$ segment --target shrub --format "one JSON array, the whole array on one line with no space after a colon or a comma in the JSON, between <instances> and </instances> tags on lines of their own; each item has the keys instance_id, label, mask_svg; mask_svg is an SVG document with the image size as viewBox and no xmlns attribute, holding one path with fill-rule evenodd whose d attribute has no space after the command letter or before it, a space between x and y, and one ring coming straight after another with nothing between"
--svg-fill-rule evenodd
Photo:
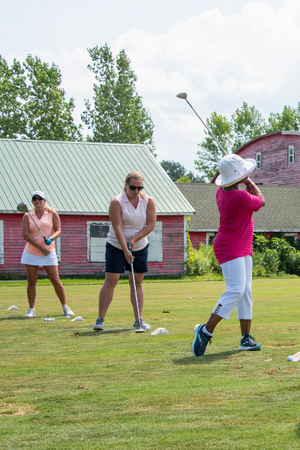
<instances>
[{"instance_id":1,"label":"shrub","mask_svg":"<svg viewBox=\"0 0 300 450\"><path fill-rule=\"evenodd\" d=\"M286 273L300 275L300 252L295 249L288 241L282 238L274 237L269 239L261 235L254 235L253 247L255 250L254 264L260 264L270 273L275 273L284 272ZM296 241L296 247L298 245Z\"/></svg>"},{"instance_id":2,"label":"shrub","mask_svg":"<svg viewBox=\"0 0 300 450\"><path fill-rule=\"evenodd\" d=\"M253 277L263 277L267 275L266 269L261 265L259 264L255 264L257 265L253 265L253 272L252 270Z\"/></svg>"},{"instance_id":3,"label":"shrub","mask_svg":"<svg viewBox=\"0 0 300 450\"><path fill-rule=\"evenodd\" d=\"M277 274L279 269L280 260L276 250L273 250L266 248L266 250L262 253L256 250L253 251L253 274L258 272L262 272L261 268L263 268L265 273L266 274L270 274L272 273ZM257 274L256 274L255 276L261 276Z\"/></svg>"},{"instance_id":4,"label":"shrub","mask_svg":"<svg viewBox=\"0 0 300 450\"><path fill-rule=\"evenodd\" d=\"M192 249L192 254L189 259L187 267L187 273L191 275L198 276L202 276L209 273L221 273L221 269L214 254L212 246L207 246L204 244L200 244L199 250Z\"/></svg>"}]
</instances>

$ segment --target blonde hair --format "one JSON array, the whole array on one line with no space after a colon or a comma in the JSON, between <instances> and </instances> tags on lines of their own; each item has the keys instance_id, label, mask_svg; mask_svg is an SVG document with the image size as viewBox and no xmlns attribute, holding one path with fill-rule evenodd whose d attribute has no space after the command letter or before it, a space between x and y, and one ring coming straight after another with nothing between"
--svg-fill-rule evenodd
<instances>
[{"instance_id":1,"label":"blonde hair","mask_svg":"<svg viewBox=\"0 0 300 450\"><path fill-rule=\"evenodd\" d=\"M132 171L126 175L124 187L124 191L126 191L126 184L128 185L130 181L131 180L141 180L143 183L144 178L143 177L140 173L136 171ZM140 192L141 197L143 198L146 196Z\"/></svg>"},{"instance_id":2,"label":"blonde hair","mask_svg":"<svg viewBox=\"0 0 300 450\"><path fill-rule=\"evenodd\" d=\"M44 207L44 209L48 212L55 212L55 210L49 206L45 204Z\"/></svg>"}]
</instances>

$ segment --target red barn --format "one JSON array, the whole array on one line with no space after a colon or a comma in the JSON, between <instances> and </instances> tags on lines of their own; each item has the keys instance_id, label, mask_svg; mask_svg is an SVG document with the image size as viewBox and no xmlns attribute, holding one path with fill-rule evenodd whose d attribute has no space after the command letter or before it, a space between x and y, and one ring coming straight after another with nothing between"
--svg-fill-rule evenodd
<instances>
[{"instance_id":1,"label":"red barn","mask_svg":"<svg viewBox=\"0 0 300 450\"><path fill-rule=\"evenodd\" d=\"M236 153L243 158L252 158L256 160L256 168L250 176L256 183L271 186L285 185L294 186L300 186L300 132L294 131L280 131L261 136L250 141L238 149ZM218 174L218 171L211 182L214 182Z\"/></svg>"},{"instance_id":2,"label":"red barn","mask_svg":"<svg viewBox=\"0 0 300 450\"><path fill-rule=\"evenodd\" d=\"M193 208L144 145L58 142L0 139L1 170L2 180L0 187L0 277L5 278L25 274L24 266L19 263L25 243L21 230L22 214L16 211L17 204L24 200L31 208L30 195L36 188L45 192L48 204L57 211L61 219L62 235L56 242L60 274L69 275L105 273L105 244L107 231L110 223L108 213L110 199L123 190L125 175L132 170L140 172L144 177L145 193L154 198L157 209L157 223L155 229L149 236L149 275L164 274L172 275L184 274L186 258L186 235L187 217L194 214Z\"/></svg>"}]
</instances>

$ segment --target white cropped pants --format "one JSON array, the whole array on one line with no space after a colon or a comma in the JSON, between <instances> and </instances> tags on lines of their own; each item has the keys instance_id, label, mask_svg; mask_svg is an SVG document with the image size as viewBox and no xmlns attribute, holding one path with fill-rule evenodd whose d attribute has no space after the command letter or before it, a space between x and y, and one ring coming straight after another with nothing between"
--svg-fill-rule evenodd
<instances>
[{"instance_id":1,"label":"white cropped pants","mask_svg":"<svg viewBox=\"0 0 300 450\"><path fill-rule=\"evenodd\" d=\"M252 280L252 258L250 254L245 257L241 257L227 262L221 265L222 270L226 285L225 293L220 298L212 312L226 320L228 320L235 307L237 310L237 319L252 320L252 296L251 292Z\"/></svg>"}]
</instances>

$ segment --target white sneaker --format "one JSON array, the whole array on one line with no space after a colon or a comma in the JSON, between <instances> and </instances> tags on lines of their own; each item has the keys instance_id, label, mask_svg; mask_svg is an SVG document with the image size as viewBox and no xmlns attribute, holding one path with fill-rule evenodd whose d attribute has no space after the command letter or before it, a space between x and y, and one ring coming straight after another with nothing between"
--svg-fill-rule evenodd
<instances>
[{"instance_id":1,"label":"white sneaker","mask_svg":"<svg viewBox=\"0 0 300 450\"><path fill-rule=\"evenodd\" d=\"M140 328L140 327L146 330L147 332L151 327L151 326L145 322L143 318L140 318L140 323L139 321L135 321L133 325L133 328L136 329Z\"/></svg>"},{"instance_id":2,"label":"white sneaker","mask_svg":"<svg viewBox=\"0 0 300 450\"><path fill-rule=\"evenodd\" d=\"M71 316L75 315L73 311L66 305L63 306L63 311L64 315L73 315Z\"/></svg>"},{"instance_id":3,"label":"white sneaker","mask_svg":"<svg viewBox=\"0 0 300 450\"><path fill-rule=\"evenodd\" d=\"M31 318L35 317L35 308L29 308L28 312L23 316L26 318Z\"/></svg>"},{"instance_id":4,"label":"white sneaker","mask_svg":"<svg viewBox=\"0 0 300 450\"><path fill-rule=\"evenodd\" d=\"M99 331L100 330L102 331L104 328L104 320L100 315L97 319L93 328L93 330Z\"/></svg>"}]
</instances>

